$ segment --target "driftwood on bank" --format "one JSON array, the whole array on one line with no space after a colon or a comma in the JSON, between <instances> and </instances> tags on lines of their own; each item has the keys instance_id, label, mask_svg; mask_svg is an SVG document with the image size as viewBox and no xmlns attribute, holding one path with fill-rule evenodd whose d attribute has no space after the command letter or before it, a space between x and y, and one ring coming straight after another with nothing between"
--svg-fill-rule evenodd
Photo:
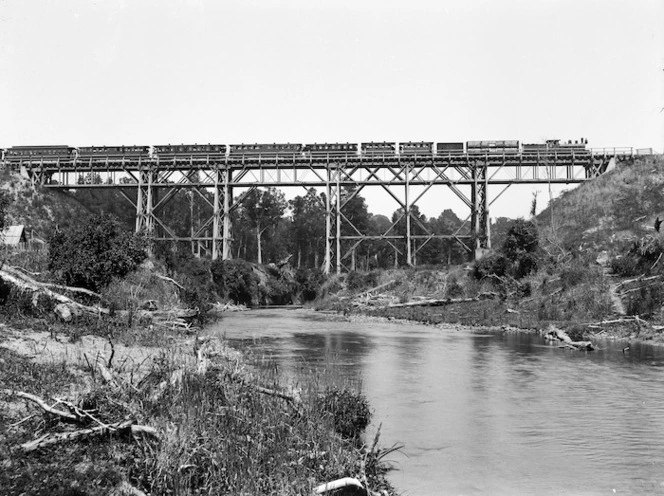
<instances>
[{"instance_id":1,"label":"driftwood on bank","mask_svg":"<svg viewBox=\"0 0 664 496\"><path fill-rule=\"evenodd\" d=\"M360 297L369 295L381 289L386 289L392 285L396 284L396 280L391 280L387 282L358 294L357 297Z\"/></svg>"},{"instance_id":2,"label":"driftwood on bank","mask_svg":"<svg viewBox=\"0 0 664 496\"><path fill-rule=\"evenodd\" d=\"M358 479L349 477L343 478L328 482L320 485L314 489L315 494L322 494L331 491L335 491L342 488L348 487L352 487L361 490L359 491L365 490L361 483Z\"/></svg>"},{"instance_id":3,"label":"driftwood on bank","mask_svg":"<svg viewBox=\"0 0 664 496\"><path fill-rule=\"evenodd\" d=\"M132 420L126 420L107 424L94 417L90 411L83 410L77 407L72 403L65 400L57 400L54 405L49 405L41 398L30 393L18 392L17 396L35 403L44 411L57 417L66 423L82 425L93 421L98 424L94 427L59 433L49 433L21 445L22 449L27 452L48 446L75 439L106 434L115 432L119 433L130 432L134 435L144 434L160 438L155 428L148 426L134 424ZM69 411L65 411L54 407L59 404L65 405Z\"/></svg>"},{"instance_id":4,"label":"driftwood on bank","mask_svg":"<svg viewBox=\"0 0 664 496\"><path fill-rule=\"evenodd\" d=\"M547 340L561 342L560 347L583 351L591 351L596 349L590 341L573 341L565 331L555 328L551 326L545 336Z\"/></svg>"},{"instance_id":5,"label":"driftwood on bank","mask_svg":"<svg viewBox=\"0 0 664 496\"><path fill-rule=\"evenodd\" d=\"M23 392L18 392L17 395L20 398L26 399L35 403L44 410L44 411L59 417L64 421L70 423L79 423L82 421L81 417L71 413L63 411L58 409L53 406L49 406L44 400L32 394Z\"/></svg>"},{"instance_id":6,"label":"driftwood on bank","mask_svg":"<svg viewBox=\"0 0 664 496\"><path fill-rule=\"evenodd\" d=\"M12 268L4 265L0 270L0 277L4 280L23 290L29 290L36 293L40 292L44 294L52 300L78 311L94 315L108 314L109 310L105 308L97 306L90 306L79 303L66 296L51 289L52 284L39 282L25 274ZM63 290L75 292L87 292L88 290L81 291L83 288L76 288L65 286L59 286L55 285Z\"/></svg>"},{"instance_id":7,"label":"driftwood on bank","mask_svg":"<svg viewBox=\"0 0 664 496\"><path fill-rule=\"evenodd\" d=\"M483 300L496 298L498 295L492 292L486 292L484 293L480 293L478 296L470 298L457 298L435 299L431 299L392 304L386 306L386 308L394 308L413 307L426 306L430 307L437 306L441 306L458 303L464 303L475 302Z\"/></svg>"},{"instance_id":8,"label":"driftwood on bank","mask_svg":"<svg viewBox=\"0 0 664 496\"><path fill-rule=\"evenodd\" d=\"M112 433L130 433L134 435L145 434L155 437L158 437L156 429L146 426L136 425L130 420L116 422L111 424L101 425L91 428L68 432L54 433L46 434L37 439L25 443L21 445L22 449L27 452L40 448L80 438L84 438Z\"/></svg>"},{"instance_id":9,"label":"driftwood on bank","mask_svg":"<svg viewBox=\"0 0 664 496\"><path fill-rule=\"evenodd\" d=\"M4 264L1 269L2 270L10 274L15 276L21 280L27 281L31 284L44 288L83 294L99 299L101 299L101 295L85 288L75 287L38 281L33 278L24 271L19 269L18 267L12 267Z\"/></svg>"}]
</instances>

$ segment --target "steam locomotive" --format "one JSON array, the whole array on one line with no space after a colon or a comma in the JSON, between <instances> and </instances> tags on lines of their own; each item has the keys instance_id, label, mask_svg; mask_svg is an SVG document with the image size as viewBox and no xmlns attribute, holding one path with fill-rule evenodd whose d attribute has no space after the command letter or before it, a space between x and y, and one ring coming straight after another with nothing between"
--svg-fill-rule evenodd
<instances>
[{"instance_id":1,"label":"steam locomotive","mask_svg":"<svg viewBox=\"0 0 664 496\"><path fill-rule=\"evenodd\" d=\"M339 157L434 156L456 156L466 154L473 156L500 155L563 155L588 153L587 140L582 137L580 140L563 142L558 139L547 140L543 143L523 144L515 140L470 141L465 142L412 142L313 143L307 144L275 143L271 144L213 144L134 146L90 146L74 148L66 145L48 146L16 146L0 150L3 162L16 165L25 162L38 162L53 163L105 159L109 161L135 161L156 159L160 162L174 162L193 159L199 160L227 158L232 159L251 158L319 158L328 156Z\"/></svg>"}]
</instances>

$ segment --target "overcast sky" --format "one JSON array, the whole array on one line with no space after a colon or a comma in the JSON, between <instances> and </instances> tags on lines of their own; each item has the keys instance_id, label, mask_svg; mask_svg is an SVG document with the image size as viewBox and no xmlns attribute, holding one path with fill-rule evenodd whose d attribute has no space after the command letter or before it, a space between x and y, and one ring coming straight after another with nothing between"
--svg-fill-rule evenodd
<instances>
[{"instance_id":1,"label":"overcast sky","mask_svg":"<svg viewBox=\"0 0 664 496\"><path fill-rule=\"evenodd\" d=\"M354 141L385 140L463 141L473 139L514 139L533 143L548 138L587 138L591 147L623 146L664 148L664 3L660 0L389 0L183 1L0 0L0 146L31 144L123 144Z\"/></svg>"}]
</instances>

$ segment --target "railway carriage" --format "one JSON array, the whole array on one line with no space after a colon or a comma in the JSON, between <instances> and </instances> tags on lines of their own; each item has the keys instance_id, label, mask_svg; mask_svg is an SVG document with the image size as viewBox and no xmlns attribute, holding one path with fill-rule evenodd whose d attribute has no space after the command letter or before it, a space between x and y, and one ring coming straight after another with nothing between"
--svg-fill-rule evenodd
<instances>
[{"instance_id":1,"label":"railway carriage","mask_svg":"<svg viewBox=\"0 0 664 496\"><path fill-rule=\"evenodd\" d=\"M226 155L227 145L215 144L169 145L157 145L153 147L154 155L161 160L186 159L193 158L198 159L212 157L218 158Z\"/></svg>"},{"instance_id":2,"label":"railway carriage","mask_svg":"<svg viewBox=\"0 0 664 496\"><path fill-rule=\"evenodd\" d=\"M139 146L135 145L131 146L98 146L78 147L78 158L82 160L93 158L108 158L114 160L128 159L132 160L149 158L150 150L150 146Z\"/></svg>"},{"instance_id":3,"label":"railway carriage","mask_svg":"<svg viewBox=\"0 0 664 496\"><path fill-rule=\"evenodd\" d=\"M150 146L140 146L134 145L132 146L127 146L123 147L124 149L124 156L128 158L149 158L150 154Z\"/></svg>"},{"instance_id":4,"label":"railway carriage","mask_svg":"<svg viewBox=\"0 0 664 496\"><path fill-rule=\"evenodd\" d=\"M433 142L399 142L399 153L402 155L428 155L432 154L433 148Z\"/></svg>"},{"instance_id":5,"label":"railway carriage","mask_svg":"<svg viewBox=\"0 0 664 496\"><path fill-rule=\"evenodd\" d=\"M305 144L303 148L304 154L306 156L348 155L357 155L358 147L357 143L313 143L311 144Z\"/></svg>"},{"instance_id":6,"label":"railway carriage","mask_svg":"<svg viewBox=\"0 0 664 496\"><path fill-rule=\"evenodd\" d=\"M259 158L263 157L267 158L300 156L304 147L300 144L292 144L288 143L282 144L272 143L274 144L232 144L229 148L229 155L234 158L243 157L254 157Z\"/></svg>"},{"instance_id":7,"label":"railway carriage","mask_svg":"<svg viewBox=\"0 0 664 496\"><path fill-rule=\"evenodd\" d=\"M23 161L40 161L55 162L63 160L70 160L74 158L75 154L75 148L64 145L56 145L52 146L15 146L5 150L5 159L10 163L19 163Z\"/></svg>"},{"instance_id":8,"label":"railway carriage","mask_svg":"<svg viewBox=\"0 0 664 496\"><path fill-rule=\"evenodd\" d=\"M362 155L396 155L396 142L366 142L361 144L361 151Z\"/></svg>"},{"instance_id":9,"label":"railway carriage","mask_svg":"<svg viewBox=\"0 0 664 496\"><path fill-rule=\"evenodd\" d=\"M515 140L489 140L487 141L468 141L466 144L466 149L468 154L518 154L520 150L519 141Z\"/></svg>"},{"instance_id":10,"label":"railway carriage","mask_svg":"<svg viewBox=\"0 0 664 496\"><path fill-rule=\"evenodd\" d=\"M440 142L436 144L436 151L437 155L460 155L464 153L464 142Z\"/></svg>"},{"instance_id":11,"label":"railway carriage","mask_svg":"<svg viewBox=\"0 0 664 496\"><path fill-rule=\"evenodd\" d=\"M82 159L93 157L122 157L124 153L123 150L124 146L95 146L79 147L78 150L78 157Z\"/></svg>"}]
</instances>

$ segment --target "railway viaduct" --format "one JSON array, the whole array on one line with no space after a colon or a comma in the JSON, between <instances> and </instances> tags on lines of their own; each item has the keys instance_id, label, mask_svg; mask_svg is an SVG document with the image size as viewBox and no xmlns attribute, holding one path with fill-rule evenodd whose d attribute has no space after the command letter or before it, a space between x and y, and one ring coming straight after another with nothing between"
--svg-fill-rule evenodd
<instances>
[{"instance_id":1,"label":"railway viaduct","mask_svg":"<svg viewBox=\"0 0 664 496\"><path fill-rule=\"evenodd\" d=\"M323 189L326 194L326 235L324 271L328 273L346 268L353 251L364 240L375 239L386 241L412 265L418 251L432 239L453 239L474 255L490 247L489 212L492 204L512 186L528 184L573 184L591 180L604 172L612 159L633 153L630 149L607 149L565 153L470 154L376 155L321 155L310 157L292 155L262 157L253 155L211 158L182 154L165 161L155 158L133 160L102 156L84 160L26 160L4 166L17 168L36 185L51 189L100 188L115 188L134 206L136 213L136 232L146 232L150 239L188 241L208 248L212 258L232 259L232 234L231 215L251 190L263 187L298 187ZM365 188L382 188L400 207L401 217L383 233L374 236L361 232L344 213L343 207ZM441 188L452 192L467 206L469 214L465 222L455 233L442 235L429 232L412 213L412 209L426 195L441 195ZM162 215L164 205L182 188L200 196L211 207L212 215L192 228L190 236L178 236L168 225L168 219ZM395 232L396 224L406 219L405 247L403 235ZM348 224L351 234L342 234L341 225ZM94 175L102 180L88 181L81 179Z\"/></svg>"}]
</instances>

